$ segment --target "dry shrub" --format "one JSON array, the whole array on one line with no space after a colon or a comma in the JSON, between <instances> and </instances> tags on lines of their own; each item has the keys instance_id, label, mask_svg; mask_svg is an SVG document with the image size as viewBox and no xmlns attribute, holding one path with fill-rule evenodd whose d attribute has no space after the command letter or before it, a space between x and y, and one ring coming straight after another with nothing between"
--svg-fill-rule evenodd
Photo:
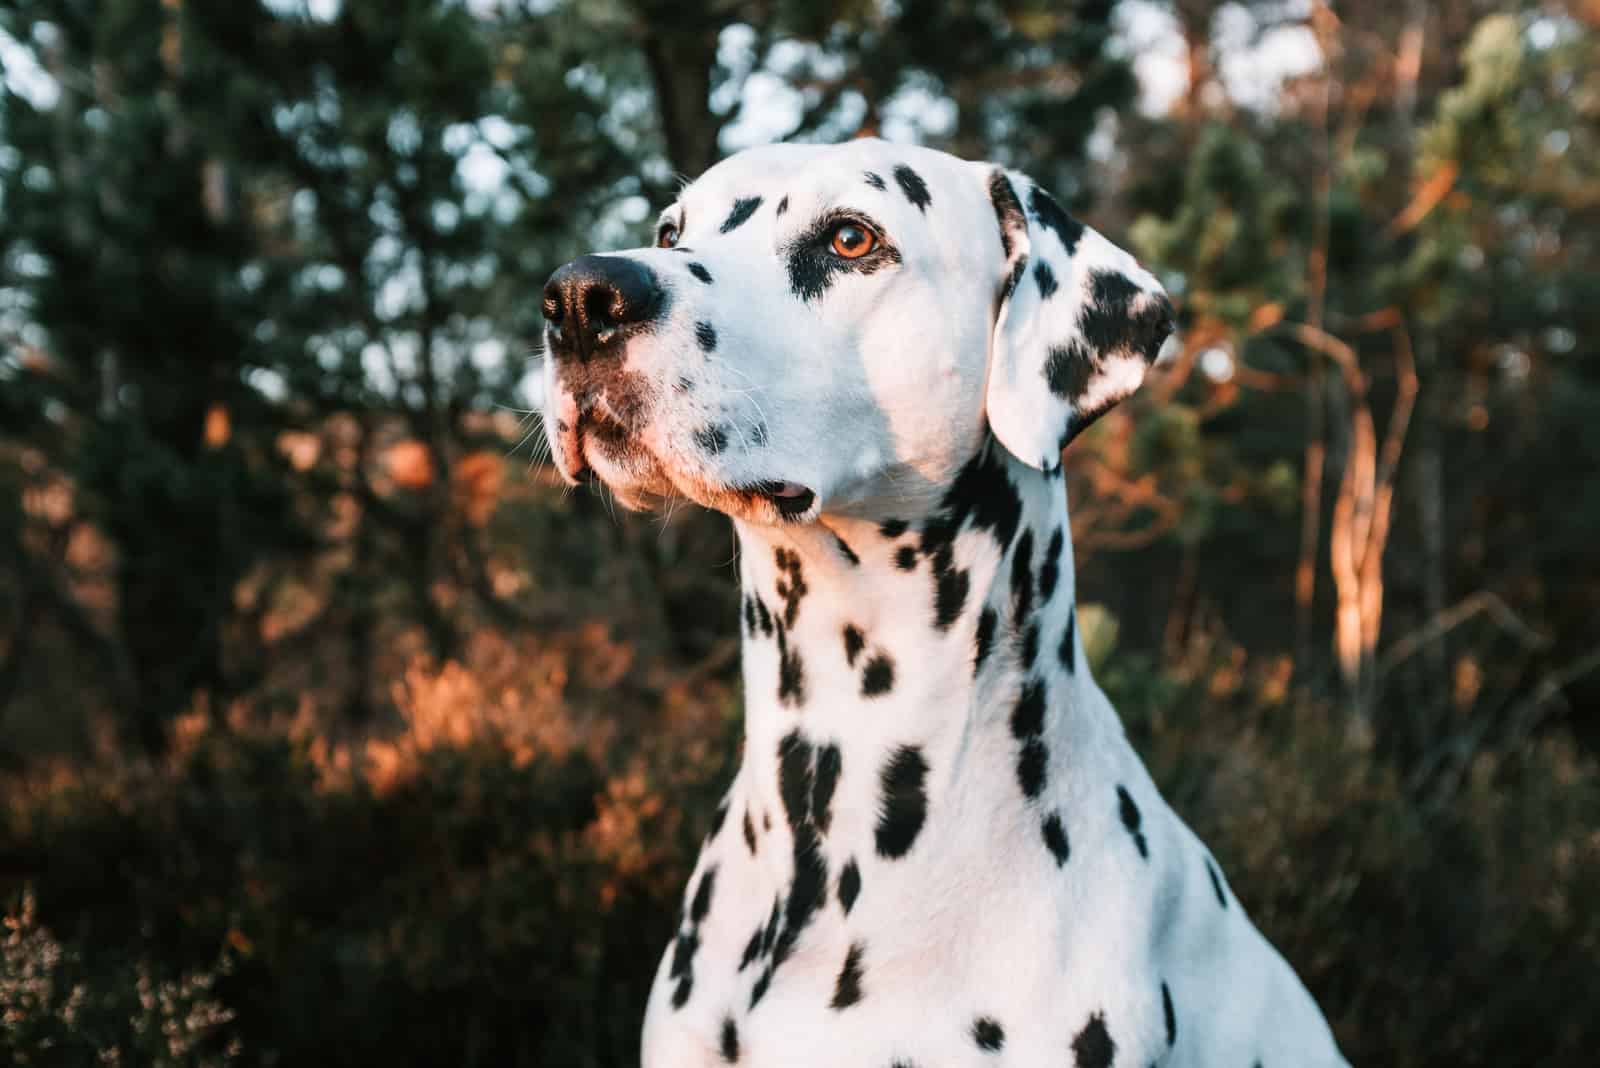
<instances>
[{"instance_id":1,"label":"dry shrub","mask_svg":"<svg viewBox=\"0 0 1600 1068\"><path fill-rule=\"evenodd\" d=\"M1352 1062L1397 1065L1585 1064L1600 1038L1600 1024L1586 1008L1600 997L1600 830L1600 770L1569 734L1558 729L1515 752L1485 752L1456 792L1440 801L1418 794L1395 758L1376 745L1369 731L1328 704L1282 702L1284 669L1273 659L1255 665L1222 644L1159 687L1136 681L1137 670L1112 672L1129 731L1173 805L1211 847L1255 922L1292 962L1321 1002Z\"/></svg>"}]
</instances>

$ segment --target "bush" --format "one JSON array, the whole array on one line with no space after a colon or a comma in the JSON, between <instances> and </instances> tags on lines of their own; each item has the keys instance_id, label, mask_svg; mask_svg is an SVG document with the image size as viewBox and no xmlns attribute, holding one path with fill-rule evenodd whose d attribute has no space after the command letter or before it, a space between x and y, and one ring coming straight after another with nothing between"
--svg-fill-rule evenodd
<instances>
[{"instance_id":1,"label":"bush","mask_svg":"<svg viewBox=\"0 0 1600 1068\"><path fill-rule=\"evenodd\" d=\"M93 1063L101 1050L118 1049L126 1063L574 1065L632 1065L645 997L700 838L736 747L725 687L612 702L619 729L600 748L562 748L548 729L541 748L493 713L492 687L450 667L412 673L408 725L389 739L335 749L290 729L214 728L192 720L168 764L66 777L13 794L6 828L16 914L9 922L2 975L7 1051L16 1063ZM1367 737L1332 710L1283 699L1281 662L1255 667L1233 653L1166 675L1119 656L1101 673L1167 796L1212 847L1242 901L1319 997L1353 1062L1395 1065L1585 1064L1600 1035L1591 1007L1599 1000L1600 776L1565 737L1551 736L1517 755L1485 754L1451 796L1424 806Z\"/></svg>"},{"instance_id":2,"label":"bush","mask_svg":"<svg viewBox=\"0 0 1600 1068\"><path fill-rule=\"evenodd\" d=\"M1454 791L1422 793L1359 724L1328 708L1279 699L1288 668L1282 661L1254 670L1237 654L1191 679L1168 677L1163 687L1127 678L1127 694L1113 692L1133 738L1167 797L1214 852L1255 923L1296 968L1323 1007L1351 1062L1406 1068L1516 1064L1587 1065L1600 1038L1600 1022L1588 1008L1600 999L1600 779L1593 760L1563 730L1512 752L1485 752Z\"/></svg>"},{"instance_id":3,"label":"bush","mask_svg":"<svg viewBox=\"0 0 1600 1068\"><path fill-rule=\"evenodd\" d=\"M709 779L722 773L709 745L634 730L632 740L599 731L589 750L567 744L566 703L509 721L486 688L491 656L472 675L458 665L411 672L402 731L332 746L324 733L280 725L216 727L198 715L183 720L171 759L159 765L102 767L13 790L4 828L12 897L22 904L6 963L10 1053L31 1063L95 1063L98 1051L122 1045L128 1063L205 1063L230 1050L245 1064L623 1065L636 1062L639 1015L708 811ZM170 976L151 1021L158 1035L190 995L206 1008L206 1040L191 1053L149 1054L145 1031L82 1030L87 1005L126 1017L154 976ZM672 697L656 694L648 714L671 724ZM706 699L712 725L724 723L723 704ZM612 706L620 725L632 723L626 701ZM168 1012L168 987L182 994Z\"/></svg>"}]
</instances>

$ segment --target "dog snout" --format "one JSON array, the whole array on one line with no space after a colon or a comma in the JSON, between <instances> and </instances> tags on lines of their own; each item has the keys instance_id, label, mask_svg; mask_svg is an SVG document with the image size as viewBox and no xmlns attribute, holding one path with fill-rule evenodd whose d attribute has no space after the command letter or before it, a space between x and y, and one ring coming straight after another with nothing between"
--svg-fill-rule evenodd
<instances>
[{"instance_id":1,"label":"dog snout","mask_svg":"<svg viewBox=\"0 0 1600 1068\"><path fill-rule=\"evenodd\" d=\"M572 356L583 360L602 350L629 327L649 323L661 314L664 294L652 270L635 260L614 256L583 255L560 268L549 278L543 293L543 314L555 329L552 350L557 357Z\"/></svg>"}]
</instances>

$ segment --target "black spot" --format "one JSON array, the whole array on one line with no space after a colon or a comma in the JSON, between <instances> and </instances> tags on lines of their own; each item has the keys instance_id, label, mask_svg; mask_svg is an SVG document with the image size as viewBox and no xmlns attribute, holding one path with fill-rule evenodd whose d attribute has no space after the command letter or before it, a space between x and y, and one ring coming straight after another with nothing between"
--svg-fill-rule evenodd
<instances>
[{"instance_id":1,"label":"black spot","mask_svg":"<svg viewBox=\"0 0 1600 1068\"><path fill-rule=\"evenodd\" d=\"M694 436L697 445L708 454L713 455L719 454L726 448L728 441L725 427L720 426L708 426L695 431Z\"/></svg>"},{"instance_id":2,"label":"black spot","mask_svg":"<svg viewBox=\"0 0 1600 1068\"><path fill-rule=\"evenodd\" d=\"M744 628L747 635L753 637L757 627L754 606L754 602L748 594L742 598L742 604Z\"/></svg>"},{"instance_id":3,"label":"black spot","mask_svg":"<svg viewBox=\"0 0 1600 1068\"><path fill-rule=\"evenodd\" d=\"M902 570L910 571L915 569L917 562L917 553L915 547L907 545L899 547L894 558L896 566Z\"/></svg>"},{"instance_id":4,"label":"black spot","mask_svg":"<svg viewBox=\"0 0 1600 1068\"><path fill-rule=\"evenodd\" d=\"M795 624L800 601L809 590L804 580L799 554L779 546L774 554L779 574L775 584L775 591L784 604L783 620L790 628Z\"/></svg>"},{"instance_id":5,"label":"black spot","mask_svg":"<svg viewBox=\"0 0 1600 1068\"><path fill-rule=\"evenodd\" d=\"M886 190L886 184L883 178L875 172L867 171L864 176L867 184L880 191Z\"/></svg>"},{"instance_id":6,"label":"black spot","mask_svg":"<svg viewBox=\"0 0 1600 1068\"><path fill-rule=\"evenodd\" d=\"M931 559L934 584L935 620L940 629L947 629L959 615L968 594L970 581L967 573L954 568L954 543L957 535L965 526L993 532L1003 550L1008 547L1020 521L1021 503L998 455L999 449L990 441L965 465L941 500L939 511L923 526L919 541L919 551Z\"/></svg>"},{"instance_id":7,"label":"black spot","mask_svg":"<svg viewBox=\"0 0 1600 1068\"><path fill-rule=\"evenodd\" d=\"M1168 1047L1175 1045L1177 1031L1177 1026L1174 1006L1167 983L1162 981L1161 988L1163 1010Z\"/></svg>"},{"instance_id":8,"label":"black spot","mask_svg":"<svg viewBox=\"0 0 1600 1068\"><path fill-rule=\"evenodd\" d=\"M1226 910L1228 905L1221 878L1212 860L1208 856L1205 860L1205 865L1216 897L1220 906Z\"/></svg>"},{"instance_id":9,"label":"black spot","mask_svg":"<svg viewBox=\"0 0 1600 1068\"><path fill-rule=\"evenodd\" d=\"M1040 225L1054 232L1069 256L1073 254L1084 230L1083 225L1071 216L1044 190L1036 186L1030 192L1029 207Z\"/></svg>"},{"instance_id":10,"label":"black spot","mask_svg":"<svg viewBox=\"0 0 1600 1068\"><path fill-rule=\"evenodd\" d=\"M974 641L975 645L973 671L975 676L981 669L991 650L998 619L997 614L993 608L986 606L982 611L976 628Z\"/></svg>"},{"instance_id":11,"label":"black spot","mask_svg":"<svg viewBox=\"0 0 1600 1068\"><path fill-rule=\"evenodd\" d=\"M675 381L674 387L677 392L684 393L692 392L694 388L694 381L688 377L680 376Z\"/></svg>"},{"instance_id":12,"label":"black spot","mask_svg":"<svg viewBox=\"0 0 1600 1068\"><path fill-rule=\"evenodd\" d=\"M748 848L753 857L757 852L758 846L754 826L748 806L744 811L742 824L744 837Z\"/></svg>"},{"instance_id":13,"label":"black spot","mask_svg":"<svg viewBox=\"0 0 1600 1068\"><path fill-rule=\"evenodd\" d=\"M1004 255L1007 261L1011 259L1015 245L1015 235L1026 230L1027 222L1021 206L1015 194L1014 189L1002 170L996 169L991 174L988 185L990 199L998 222Z\"/></svg>"},{"instance_id":14,"label":"black spot","mask_svg":"<svg viewBox=\"0 0 1600 1068\"><path fill-rule=\"evenodd\" d=\"M895 166L893 176L908 200L924 214L931 203L931 197L926 184L920 176L909 166L903 164Z\"/></svg>"},{"instance_id":15,"label":"black spot","mask_svg":"<svg viewBox=\"0 0 1600 1068\"><path fill-rule=\"evenodd\" d=\"M696 324L695 331L697 343L702 350L707 353L714 352L717 346L717 332L710 322L701 321Z\"/></svg>"},{"instance_id":16,"label":"black spot","mask_svg":"<svg viewBox=\"0 0 1600 1068\"><path fill-rule=\"evenodd\" d=\"M860 562L860 558L846 542L837 533L833 533L833 537L836 544L841 553L852 566L859 566Z\"/></svg>"},{"instance_id":17,"label":"black spot","mask_svg":"<svg viewBox=\"0 0 1600 1068\"><path fill-rule=\"evenodd\" d=\"M713 864L704 871L687 911L685 928L680 930L675 940L669 975L677 981L671 1000L674 1010L681 1009L691 995L693 984L693 959L699 947L699 929L709 912L713 893L716 868ZM727 806L726 800L719 810L717 821L719 828Z\"/></svg>"},{"instance_id":18,"label":"black spot","mask_svg":"<svg viewBox=\"0 0 1600 1068\"><path fill-rule=\"evenodd\" d=\"M1064 531L1059 526L1053 533L1039 571L1039 595L1041 603L1047 603L1051 598L1058 583L1060 571L1060 559L1064 546Z\"/></svg>"},{"instance_id":19,"label":"black spot","mask_svg":"<svg viewBox=\"0 0 1600 1068\"><path fill-rule=\"evenodd\" d=\"M1022 666L1026 669L1031 669L1037 657L1040 638L1040 630L1038 622L1034 621L1029 623L1024 630L1020 653Z\"/></svg>"},{"instance_id":20,"label":"black spot","mask_svg":"<svg viewBox=\"0 0 1600 1068\"><path fill-rule=\"evenodd\" d=\"M985 1051L994 1052L1000 1051L1003 1047L1005 1039L1004 1031L999 1022L990 1017L979 1017L974 1021L971 1031L972 1038L979 1048Z\"/></svg>"},{"instance_id":21,"label":"black spot","mask_svg":"<svg viewBox=\"0 0 1600 1068\"><path fill-rule=\"evenodd\" d=\"M821 851L818 823L826 824L841 764L837 746L825 746L819 753L797 729L784 736L777 746L779 792L792 833L794 872L781 911L776 900L759 951L771 954L771 961L752 988L751 1008L759 1002L770 984L774 972L790 956L802 932L826 900L827 865Z\"/></svg>"},{"instance_id":22,"label":"black spot","mask_svg":"<svg viewBox=\"0 0 1600 1068\"><path fill-rule=\"evenodd\" d=\"M1025 796L1030 800L1039 796L1044 786L1047 774L1048 748L1038 736L1031 736L1024 742L1019 756L1017 770L1019 784Z\"/></svg>"},{"instance_id":23,"label":"black spot","mask_svg":"<svg viewBox=\"0 0 1600 1068\"><path fill-rule=\"evenodd\" d=\"M1070 854L1069 842L1059 814L1054 811L1042 821L1042 831L1045 843L1059 866L1066 864Z\"/></svg>"},{"instance_id":24,"label":"black spot","mask_svg":"<svg viewBox=\"0 0 1600 1068\"><path fill-rule=\"evenodd\" d=\"M1086 395L1097 368L1093 356L1079 338L1072 338L1062 345L1050 347L1047 353L1045 372L1048 387L1058 396L1074 404L1079 403Z\"/></svg>"},{"instance_id":25,"label":"black spot","mask_svg":"<svg viewBox=\"0 0 1600 1068\"><path fill-rule=\"evenodd\" d=\"M1035 265L1034 276L1040 292L1041 300L1048 299L1059 287L1053 271L1045 261L1041 260Z\"/></svg>"},{"instance_id":26,"label":"black spot","mask_svg":"<svg viewBox=\"0 0 1600 1068\"><path fill-rule=\"evenodd\" d=\"M705 918L709 911L714 887L714 881L717 870L715 866L709 866L703 874L692 902L690 914L691 923L698 926Z\"/></svg>"},{"instance_id":27,"label":"black spot","mask_svg":"<svg viewBox=\"0 0 1600 1068\"><path fill-rule=\"evenodd\" d=\"M805 848L797 850L795 872L784 911L784 926L773 947L773 965L774 969L787 959L812 916L825 903L827 870L819 849L815 846L816 836L812 834L802 836Z\"/></svg>"},{"instance_id":28,"label":"black spot","mask_svg":"<svg viewBox=\"0 0 1600 1068\"><path fill-rule=\"evenodd\" d=\"M882 795L876 834L876 848L879 855L891 859L902 857L911 849L926 819L927 801L924 785L928 767L920 749L914 746L900 746L885 763L880 776Z\"/></svg>"},{"instance_id":29,"label":"black spot","mask_svg":"<svg viewBox=\"0 0 1600 1068\"><path fill-rule=\"evenodd\" d=\"M909 529L909 523L902 519L890 519L882 522L878 528L884 537L892 540L901 536Z\"/></svg>"},{"instance_id":30,"label":"black spot","mask_svg":"<svg viewBox=\"0 0 1600 1068\"><path fill-rule=\"evenodd\" d=\"M692 928L686 931L681 931L674 940L673 953L669 975L674 978L682 978L690 973L694 956L698 948L699 942L697 931Z\"/></svg>"},{"instance_id":31,"label":"black spot","mask_svg":"<svg viewBox=\"0 0 1600 1068\"><path fill-rule=\"evenodd\" d=\"M1032 609L1033 583L1032 567L1033 539L1032 530L1025 530L1017 542L1013 556L1010 576L1014 625L1020 627L1027 621Z\"/></svg>"},{"instance_id":32,"label":"black spot","mask_svg":"<svg viewBox=\"0 0 1600 1068\"><path fill-rule=\"evenodd\" d=\"M900 253L892 244L881 242L873 251L854 259L845 259L832 253L829 238L839 220L825 216L816 225L787 244L786 266L792 293L803 301L809 302L821 298L840 274L870 275L888 266L903 262Z\"/></svg>"},{"instance_id":33,"label":"black spot","mask_svg":"<svg viewBox=\"0 0 1600 1068\"><path fill-rule=\"evenodd\" d=\"M848 624L844 627L843 634L844 645L848 664L853 667L857 658L864 647L864 637L861 631L853 625Z\"/></svg>"},{"instance_id":34,"label":"black spot","mask_svg":"<svg viewBox=\"0 0 1600 1068\"><path fill-rule=\"evenodd\" d=\"M790 828L797 836L809 820L809 806L814 776L813 761L815 749L798 728L783 736L778 743L778 751L780 797Z\"/></svg>"},{"instance_id":35,"label":"black spot","mask_svg":"<svg viewBox=\"0 0 1600 1068\"><path fill-rule=\"evenodd\" d=\"M1046 707L1046 689L1043 680L1034 678L1028 680L1021 689L1010 720L1013 736L1020 741L1042 734Z\"/></svg>"},{"instance_id":36,"label":"black spot","mask_svg":"<svg viewBox=\"0 0 1600 1068\"><path fill-rule=\"evenodd\" d=\"M1009 548L1018 528L1022 510L1022 503L1005 469L1000 448L991 441L964 465L941 502L941 514L929 522L923 531L921 548L925 554L933 554L940 543L953 543L955 533L968 521L974 529L991 531L1002 549Z\"/></svg>"},{"instance_id":37,"label":"black spot","mask_svg":"<svg viewBox=\"0 0 1600 1068\"><path fill-rule=\"evenodd\" d=\"M688 265L688 269L697 279L706 284L711 284L713 279L709 271L703 265L698 262L692 262Z\"/></svg>"},{"instance_id":38,"label":"black spot","mask_svg":"<svg viewBox=\"0 0 1600 1068\"><path fill-rule=\"evenodd\" d=\"M811 803L811 819L820 832L826 833L831 825L831 805L842 768L842 755L838 746L829 744L817 750L816 766Z\"/></svg>"},{"instance_id":39,"label":"black spot","mask_svg":"<svg viewBox=\"0 0 1600 1068\"><path fill-rule=\"evenodd\" d=\"M764 636L772 636L774 632L774 624L771 614L759 596L753 594L760 630Z\"/></svg>"},{"instance_id":40,"label":"black spot","mask_svg":"<svg viewBox=\"0 0 1600 1068\"><path fill-rule=\"evenodd\" d=\"M780 216L787 212L789 199L786 194L780 200L776 207L775 215Z\"/></svg>"},{"instance_id":41,"label":"black spot","mask_svg":"<svg viewBox=\"0 0 1600 1068\"><path fill-rule=\"evenodd\" d=\"M841 871L838 882L837 895L844 913L848 915L859 894L861 887L861 876L857 862L853 858L844 865Z\"/></svg>"},{"instance_id":42,"label":"black spot","mask_svg":"<svg viewBox=\"0 0 1600 1068\"><path fill-rule=\"evenodd\" d=\"M1119 805L1119 814L1124 827L1133 838L1141 857L1148 859L1148 847L1146 839L1141 829L1142 817L1139 809L1130 794L1124 786L1119 784L1117 790Z\"/></svg>"},{"instance_id":43,"label":"black spot","mask_svg":"<svg viewBox=\"0 0 1600 1068\"><path fill-rule=\"evenodd\" d=\"M1026 256L1020 256L1012 265L1002 285L1001 296L1002 300L1008 299L1014 292L1025 272L1028 260Z\"/></svg>"},{"instance_id":44,"label":"black spot","mask_svg":"<svg viewBox=\"0 0 1600 1068\"><path fill-rule=\"evenodd\" d=\"M1075 628L1076 614L1075 609L1068 613L1068 623L1058 650L1058 658L1069 674L1075 673L1076 667L1076 651Z\"/></svg>"},{"instance_id":45,"label":"black spot","mask_svg":"<svg viewBox=\"0 0 1600 1068\"><path fill-rule=\"evenodd\" d=\"M836 1010L842 1010L860 1001L863 993L861 986L862 974L861 959L864 952L864 943L856 942L850 946L842 967L837 977L834 995L829 1006Z\"/></svg>"},{"instance_id":46,"label":"black spot","mask_svg":"<svg viewBox=\"0 0 1600 1068\"><path fill-rule=\"evenodd\" d=\"M887 693L892 689L894 680L894 668L892 660L885 654L879 652L869 659L864 668L862 675L862 696L873 697Z\"/></svg>"},{"instance_id":47,"label":"black spot","mask_svg":"<svg viewBox=\"0 0 1600 1068\"><path fill-rule=\"evenodd\" d=\"M763 198L757 197L741 198L736 200L728 216L720 227L720 233L726 234L734 230L748 220L760 206Z\"/></svg>"},{"instance_id":48,"label":"black spot","mask_svg":"<svg viewBox=\"0 0 1600 1068\"><path fill-rule=\"evenodd\" d=\"M1171 305L1163 295L1148 293L1119 271L1095 271L1090 274L1089 297L1080 310L1078 326L1080 333L1094 353L1127 352L1136 353L1152 363L1173 326ZM1148 297L1136 312L1133 306L1141 295Z\"/></svg>"},{"instance_id":49,"label":"black spot","mask_svg":"<svg viewBox=\"0 0 1600 1068\"><path fill-rule=\"evenodd\" d=\"M780 899L775 895L766 926L762 933L761 950L762 954L771 953L776 943L782 911Z\"/></svg>"},{"instance_id":50,"label":"black spot","mask_svg":"<svg viewBox=\"0 0 1600 1068\"><path fill-rule=\"evenodd\" d=\"M759 924L753 932L742 953L738 971L742 972L758 958L762 947L763 926Z\"/></svg>"},{"instance_id":51,"label":"black spot","mask_svg":"<svg viewBox=\"0 0 1600 1068\"><path fill-rule=\"evenodd\" d=\"M1109 1068L1115 1055L1116 1045L1110 1036L1101 1013L1094 1013L1072 1042L1076 1068Z\"/></svg>"},{"instance_id":52,"label":"black spot","mask_svg":"<svg viewBox=\"0 0 1600 1068\"><path fill-rule=\"evenodd\" d=\"M935 603L935 625L941 630L947 630L959 616L968 594L970 586L969 574L964 570L948 569L939 573L936 580Z\"/></svg>"},{"instance_id":53,"label":"black spot","mask_svg":"<svg viewBox=\"0 0 1600 1068\"><path fill-rule=\"evenodd\" d=\"M751 440L757 446L764 446L768 443L769 437L769 431L765 422L758 422L751 428Z\"/></svg>"},{"instance_id":54,"label":"black spot","mask_svg":"<svg viewBox=\"0 0 1600 1068\"><path fill-rule=\"evenodd\" d=\"M776 632L779 661L778 695L780 703L796 705L804 704L805 690L804 666L798 650L790 648L785 627L780 621L777 625Z\"/></svg>"},{"instance_id":55,"label":"black spot","mask_svg":"<svg viewBox=\"0 0 1600 1068\"><path fill-rule=\"evenodd\" d=\"M739 1041L736 1023L730 1015L724 1018L721 1032L720 1049L724 1062L728 1064L736 1064L739 1058Z\"/></svg>"}]
</instances>

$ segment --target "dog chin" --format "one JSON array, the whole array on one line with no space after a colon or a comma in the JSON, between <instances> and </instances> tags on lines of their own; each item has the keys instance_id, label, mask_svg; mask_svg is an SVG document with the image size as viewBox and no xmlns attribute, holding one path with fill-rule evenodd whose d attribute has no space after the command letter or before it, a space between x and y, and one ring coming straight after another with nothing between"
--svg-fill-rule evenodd
<instances>
[{"instance_id":1,"label":"dog chin","mask_svg":"<svg viewBox=\"0 0 1600 1068\"><path fill-rule=\"evenodd\" d=\"M778 526L814 521L821 510L815 496L809 490L801 500L772 492L777 483L762 483L748 487L734 486L707 478L700 474L670 472L652 457L646 473L634 468L624 473L602 460L590 466L596 478L611 491L617 502L630 510L643 512L664 510L673 500L687 500L735 519L760 525Z\"/></svg>"}]
</instances>

